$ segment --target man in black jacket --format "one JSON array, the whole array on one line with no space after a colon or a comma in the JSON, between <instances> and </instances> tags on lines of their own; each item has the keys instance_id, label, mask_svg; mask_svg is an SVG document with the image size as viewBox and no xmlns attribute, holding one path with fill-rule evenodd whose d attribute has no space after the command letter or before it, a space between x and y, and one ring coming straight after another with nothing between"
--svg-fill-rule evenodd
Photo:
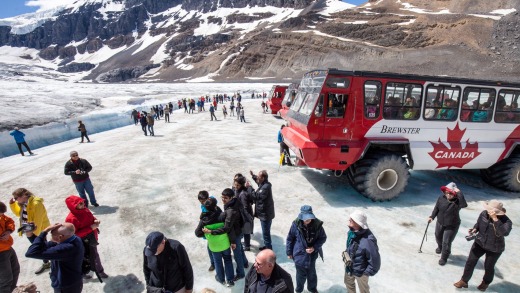
<instances>
[{"instance_id":1,"label":"man in black jacket","mask_svg":"<svg viewBox=\"0 0 520 293\"><path fill-rule=\"evenodd\" d=\"M149 234L146 239L146 246L144 249L144 255L143 270L145 277L148 292L192 293L194 281L192 267L187 253L183 245L178 241L166 238L163 233L155 231Z\"/></svg>"},{"instance_id":2,"label":"man in black jacket","mask_svg":"<svg viewBox=\"0 0 520 293\"><path fill-rule=\"evenodd\" d=\"M275 217L274 202L272 192L272 187L270 182L268 182L268 175L266 171L262 170L255 176L252 170L250 173L254 181L258 184L258 188L255 192L252 188L249 182L245 183L255 203L255 217L260 219L264 243L264 246L259 248L261 250L268 248L268 249L272 249L271 235L270 233L272 221Z\"/></svg>"},{"instance_id":3,"label":"man in black jacket","mask_svg":"<svg viewBox=\"0 0 520 293\"><path fill-rule=\"evenodd\" d=\"M43 230L31 245L26 253L25 257L51 261L51 273L50 271L51 285L56 293L78 293L82 292L83 285L82 270L82 264L84 252L84 247L81 239L75 235L75 229L72 223L59 223L50 226ZM46 242L46 235L50 232L52 236L52 241Z\"/></svg>"},{"instance_id":4,"label":"man in black jacket","mask_svg":"<svg viewBox=\"0 0 520 293\"><path fill-rule=\"evenodd\" d=\"M64 168L64 174L72 177L73 182L75 185L77 190L80 197L84 199L87 207L89 202L87 199L85 192L88 194L91 204L95 207L99 206L95 197L94 188L89 177L89 173L92 169L92 167L88 161L80 158L77 151L70 151L70 160L67 161Z\"/></svg>"},{"instance_id":5,"label":"man in black jacket","mask_svg":"<svg viewBox=\"0 0 520 293\"><path fill-rule=\"evenodd\" d=\"M258 293L262 292L277 293L294 293L294 288L291 275L281 268L276 262L276 255L271 249L265 249L257 254L253 267L249 271L246 277L244 288L244 293Z\"/></svg>"},{"instance_id":6,"label":"man in black jacket","mask_svg":"<svg viewBox=\"0 0 520 293\"><path fill-rule=\"evenodd\" d=\"M437 217L437 221L435 234L437 245L436 253L442 255L438 263L442 266L446 264L448 258L451 253L451 245L458 231L461 222L459 214L461 209L467 207L467 203L461 191L457 187L455 183L452 182L447 185L441 187L442 194L438 199L430 217L429 217L428 222L430 222Z\"/></svg>"},{"instance_id":7,"label":"man in black jacket","mask_svg":"<svg viewBox=\"0 0 520 293\"><path fill-rule=\"evenodd\" d=\"M481 202L485 210L481 212L477 221L473 228L469 230L470 235L477 234L475 241L472 246L467 260L464 269L463 275L460 280L453 285L458 288L468 288L468 283L472 276L475 267L480 257L486 255L484 263L484 268L485 272L481 284L476 288L481 291L486 291L489 285L494 280L495 265L505 249L505 237L509 235L512 229L512 221L507 217L505 208L502 203L497 200L491 200L488 202Z\"/></svg>"}]
</instances>

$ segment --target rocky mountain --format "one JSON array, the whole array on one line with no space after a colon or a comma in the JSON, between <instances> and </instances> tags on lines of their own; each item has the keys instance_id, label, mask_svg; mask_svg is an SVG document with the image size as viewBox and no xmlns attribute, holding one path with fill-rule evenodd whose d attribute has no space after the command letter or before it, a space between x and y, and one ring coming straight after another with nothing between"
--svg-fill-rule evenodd
<instances>
[{"instance_id":1,"label":"rocky mountain","mask_svg":"<svg viewBox=\"0 0 520 293\"><path fill-rule=\"evenodd\" d=\"M11 49L9 58L1 56L7 50L0 50L0 68L5 64L22 63L28 65L20 74L28 74L32 63L48 68L64 79L104 82L136 81L140 82L173 81L242 81L254 78L262 78L267 81L297 80L308 70L319 68L333 68L469 77L518 81L520 64L520 2L516 0L407 0L372 0L358 7L336 0L160 0L79 0L53 13L46 13L44 18L21 16L32 21L28 24L16 18L0 20L0 46Z\"/></svg>"}]
</instances>

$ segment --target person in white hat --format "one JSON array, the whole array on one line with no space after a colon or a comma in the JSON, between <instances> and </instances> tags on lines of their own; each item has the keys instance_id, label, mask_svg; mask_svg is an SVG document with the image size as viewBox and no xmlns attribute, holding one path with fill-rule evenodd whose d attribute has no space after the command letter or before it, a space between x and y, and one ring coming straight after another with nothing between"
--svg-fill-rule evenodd
<instances>
[{"instance_id":1,"label":"person in white hat","mask_svg":"<svg viewBox=\"0 0 520 293\"><path fill-rule=\"evenodd\" d=\"M468 229L470 234L478 233L472 247L464 268L464 272L460 280L453 285L458 288L468 288L468 283L472 276L475 267L480 257L486 255L484 266L485 271L483 279L477 289L481 291L485 291L493 280L494 276L494 268L500 256L505 249L505 236L508 236L512 228L512 221L505 215L506 211L501 202L497 200L491 200L487 202L481 202L485 209L479 216L477 222L472 229Z\"/></svg>"},{"instance_id":2,"label":"person in white hat","mask_svg":"<svg viewBox=\"0 0 520 293\"><path fill-rule=\"evenodd\" d=\"M368 283L369 276L374 276L380 269L381 262L377 244L377 240L368 227L366 214L362 211L356 210L350 216L348 227L349 228L346 246L346 252L348 255L349 261L345 266L344 282L347 288L348 293L356 293L356 281L361 293L369 293L370 289Z\"/></svg>"},{"instance_id":3,"label":"person in white hat","mask_svg":"<svg viewBox=\"0 0 520 293\"><path fill-rule=\"evenodd\" d=\"M448 258L451 253L451 245L457 234L461 222L459 214L461 209L467 207L467 203L461 191L457 187L455 183L452 182L447 185L440 188L443 194L438 199L430 217L428 219L428 223L432 222L437 216L437 220L435 234L437 245L436 253L442 255L438 263L443 267L446 263Z\"/></svg>"}]
</instances>

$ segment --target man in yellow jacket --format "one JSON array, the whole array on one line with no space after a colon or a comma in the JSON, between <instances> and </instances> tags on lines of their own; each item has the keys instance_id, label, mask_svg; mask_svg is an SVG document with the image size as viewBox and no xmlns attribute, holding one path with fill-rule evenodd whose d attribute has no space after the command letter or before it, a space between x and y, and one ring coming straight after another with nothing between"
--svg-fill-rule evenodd
<instances>
[{"instance_id":1,"label":"man in yellow jacket","mask_svg":"<svg viewBox=\"0 0 520 293\"><path fill-rule=\"evenodd\" d=\"M29 241L33 243L34 239L40 234L42 230L51 225L47 215L46 209L43 203L43 199L35 196L32 192L24 188L18 188L12 193L13 197L9 202L11 210L16 216L20 218L20 224L19 235L21 236L25 233ZM44 272L45 270L50 269L50 262L45 259L43 265L34 273L39 274Z\"/></svg>"}]
</instances>

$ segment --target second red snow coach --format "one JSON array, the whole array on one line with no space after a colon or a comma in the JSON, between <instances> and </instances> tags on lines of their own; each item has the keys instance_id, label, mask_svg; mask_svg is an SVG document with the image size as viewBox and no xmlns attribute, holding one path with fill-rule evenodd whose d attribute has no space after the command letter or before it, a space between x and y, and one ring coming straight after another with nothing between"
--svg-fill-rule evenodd
<instances>
[{"instance_id":1,"label":"second red snow coach","mask_svg":"<svg viewBox=\"0 0 520 293\"><path fill-rule=\"evenodd\" d=\"M272 114L277 114L278 112L282 107L282 101L284 97L286 90L289 86L275 85L274 85L269 93L267 97L268 98L267 105L268 105L270 109Z\"/></svg>"},{"instance_id":2,"label":"second red snow coach","mask_svg":"<svg viewBox=\"0 0 520 293\"><path fill-rule=\"evenodd\" d=\"M299 165L335 171L336 176L346 175L354 189L374 201L389 200L399 195L406 188L410 170L463 169L479 169L485 182L502 189L516 192L520 191L520 109L518 105L520 93L520 84L468 79L329 69L310 71L304 75L295 98L285 118L288 124L282 131L286 143L297 156Z\"/></svg>"}]
</instances>

